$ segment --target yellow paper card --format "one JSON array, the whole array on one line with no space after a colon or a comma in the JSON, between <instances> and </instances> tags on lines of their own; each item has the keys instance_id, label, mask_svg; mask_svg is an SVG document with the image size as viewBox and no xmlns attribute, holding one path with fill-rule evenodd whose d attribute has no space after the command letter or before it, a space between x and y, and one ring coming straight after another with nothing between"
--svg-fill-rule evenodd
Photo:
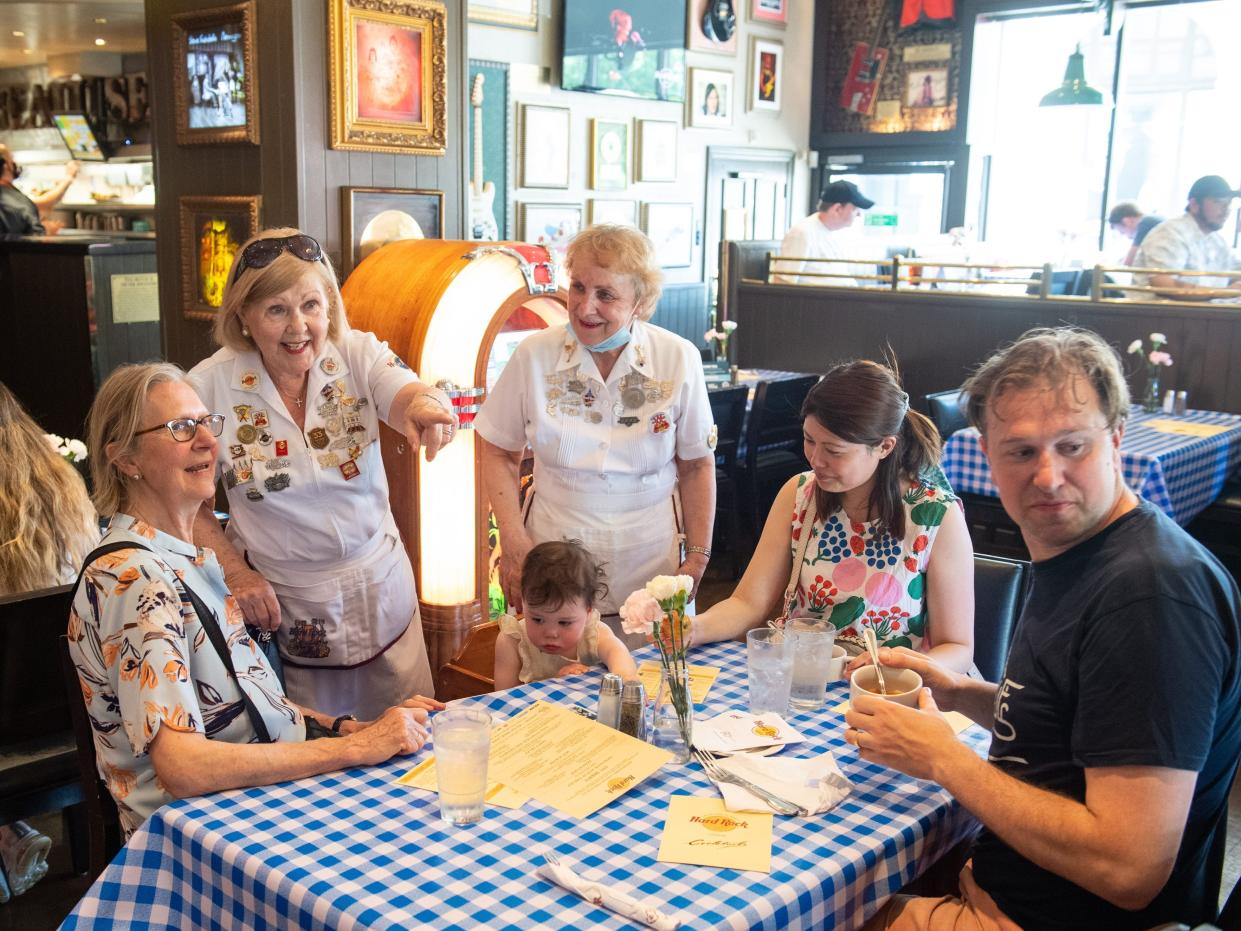
<instances>
[{"instance_id":1,"label":"yellow paper card","mask_svg":"<svg viewBox=\"0 0 1241 931\"><path fill-rule=\"evenodd\" d=\"M1231 430L1237 429L1237 425L1217 424L1211 424L1165 419L1153 419L1141 422L1141 426L1164 433L1200 437L1212 437Z\"/></svg>"},{"instance_id":2,"label":"yellow paper card","mask_svg":"<svg viewBox=\"0 0 1241 931\"><path fill-rule=\"evenodd\" d=\"M670 799L657 861L719 867L771 873L773 814L728 812L721 799L674 795Z\"/></svg>"},{"instance_id":3,"label":"yellow paper card","mask_svg":"<svg viewBox=\"0 0 1241 931\"><path fill-rule=\"evenodd\" d=\"M695 665L688 665L690 680L691 697L694 704L702 704L720 671L718 667ZM661 668L661 664L654 660L643 660L638 669L638 673L648 695L653 698L659 685Z\"/></svg>"},{"instance_id":4,"label":"yellow paper card","mask_svg":"<svg viewBox=\"0 0 1241 931\"><path fill-rule=\"evenodd\" d=\"M398 784L413 788L434 792L438 792L438 787L434 755L395 780ZM529 798L500 783L490 780L484 797L487 804L492 804L502 808L515 809L522 807Z\"/></svg>"},{"instance_id":5,"label":"yellow paper card","mask_svg":"<svg viewBox=\"0 0 1241 931\"><path fill-rule=\"evenodd\" d=\"M575 817L584 818L616 799L672 759L671 753L587 719L562 706L538 700L493 731L489 763L489 776L517 791Z\"/></svg>"},{"instance_id":6,"label":"yellow paper card","mask_svg":"<svg viewBox=\"0 0 1241 931\"><path fill-rule=\"evenodd\" d=\"M966 716L958 712L953 711L942 712L952 728L954 733L958 735L968 728L976 723ZM832 711L843 716L850 708L850 702L846 700L833 708Z\"/></svg>"}]
</instances>

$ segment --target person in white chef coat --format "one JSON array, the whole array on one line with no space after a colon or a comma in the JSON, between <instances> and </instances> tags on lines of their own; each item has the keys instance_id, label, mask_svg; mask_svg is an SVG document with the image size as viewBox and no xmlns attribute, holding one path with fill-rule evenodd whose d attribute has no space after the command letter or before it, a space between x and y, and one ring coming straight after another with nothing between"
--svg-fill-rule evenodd
<instances>
[{"instance_id":1,"label":"person in white chef coat","mask_svg":"<svg viewBox=\"0 0 1241 931\"><path fill-rule=\"evenodd\" d=\"M349 329L334 273L316 240L293 228L263 231L237 251L213 334L221 349L190 371L189 379L208 408L226 416L217 459L231 514L226 538L206 504L195 525L196 538L216 551L229 587L251 626L276 634L288 694L293 701L335 715L368 719L407 699L422 707L437 709L411 567L389 506L387 481L378 445L380 420L403 433L430 458L453 437L458 423L442 390L422 384L401 359L371 333Z\"/></svg>"},{"instance_id":2,"label":"person in white chef coat","mask_svg":"<svg viewBox=\"0 0 1241 931\"><path fill-rule=\"evenodd\" d=\"M630 227L597 224L584 230L569 244L565 262L569 275L568 322L536 333L520 343L474 422L481 445L484 485L500 530L502 587L510 605L520 609L520 570L531 546L548 540L575 539L606 567L609 591L596 607L607 620L630 593L658 574L688 574L698 583L709 562L715 504L715 431L698 350L688 341L648 322L660 294L662 276L652 243L644 234ZM534 452L533 486L522 505L519 490L520 463L527 446Z\"/></svg>"}]
</instances>

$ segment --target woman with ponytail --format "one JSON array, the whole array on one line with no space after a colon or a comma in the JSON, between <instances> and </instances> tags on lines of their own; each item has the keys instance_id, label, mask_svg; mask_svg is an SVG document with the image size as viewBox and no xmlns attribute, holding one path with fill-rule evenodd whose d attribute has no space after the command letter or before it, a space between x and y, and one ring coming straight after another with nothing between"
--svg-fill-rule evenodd
<instances>
[{"instance_id":1,"label":"woman with ponytail","mask_svg":"<svg viewBox=\"0 0 1241 931\"><path fill-rule=\"evenodd\" d=\"M829 621L842 641L860 641L863 628L873 628L880 645L911 648L934 655L939 662L962 673L970 668L973 649L973 553L962 509L939 467L940 439L932 422L909 408L908 395L901 389L895 368L869 361L853 361L834 366L808 394L802 408L805 456L813 468L788 480L777 496L752 559L734 595L698 616L692 629L696 644L738 636L768 621L772 604L785 617L818 617Z\"/></svg>"}]
</instances>

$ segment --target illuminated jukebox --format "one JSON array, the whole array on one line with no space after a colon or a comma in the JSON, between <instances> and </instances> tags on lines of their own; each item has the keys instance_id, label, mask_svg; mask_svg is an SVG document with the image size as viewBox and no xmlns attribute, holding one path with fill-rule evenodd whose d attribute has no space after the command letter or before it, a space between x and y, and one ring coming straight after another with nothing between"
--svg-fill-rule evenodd
<instances>
[{"instance_id":1,"label":"illuminated jukebox","mask_svg":"<svg viewBox=\"0 0 1241 931\"><path fill-rule=\"evenodd\" d=\"M489 511L481 488L481 465L470 421L519 342L532 332L566 321L565 292L556 286L554 269L544 248L515 243L485 243L419 239L391 242L365 259L342 286L350 325L372 332L397 352L426 383L447 382L462 423L455 440L431 462L409 453L405 437L383 425L380 433L393 510L416 574L423 627L433 674L452 658L470 627L487 618L489 567Z\"/></svg>"}]
</instances>

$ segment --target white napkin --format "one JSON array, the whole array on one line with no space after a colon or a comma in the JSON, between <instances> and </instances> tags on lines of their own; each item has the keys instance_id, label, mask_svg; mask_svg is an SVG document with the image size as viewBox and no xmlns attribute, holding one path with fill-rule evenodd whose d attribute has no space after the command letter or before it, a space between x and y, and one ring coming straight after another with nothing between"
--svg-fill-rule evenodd
<instances>
[{"instance_id":1,"label":"white napkin","mask_svg":"<svg viewBox=\"0 0 1241 931\"><path fill-rule=\"evenodd\" d=\"M694 747L712 753L729 753L767 746L792 744L803 741L804 737L778 714L768 713L757 715L739 711L729 711L708 719L694 719Z\"/></svg>"},{"instance_id":2,"label":"white napkin","mask_svg":"<svg viewBox=\"0 0 1241 931\"><path fill-rule=\"evenodd\" d=\"M756 758L748 756L736 756L716 759L720 767L750 781L780 797L804 808L812 814L826 812L841 802L851 793L852 784L839 769L831 751L812 758ZM766 802L742 787L722 781L717 784L728 811L767 813L772 810Z\"/></svg>"},{"instance_id":3,"label":"white napkin","mask_svg":"<svg viewBox=\"0 0 1241 931\"><path fill-rule=\"evenodd\" d=\"M680 918L668 916L648 902L642 902L627 894L602 883L589 881L578 875L567 861L557 855L558 862L546 861L535 870L539 876L573 893L591 904L603 907L625 917L661 931L673 931L681 926Z\"/></svg>"}]
</instances>

